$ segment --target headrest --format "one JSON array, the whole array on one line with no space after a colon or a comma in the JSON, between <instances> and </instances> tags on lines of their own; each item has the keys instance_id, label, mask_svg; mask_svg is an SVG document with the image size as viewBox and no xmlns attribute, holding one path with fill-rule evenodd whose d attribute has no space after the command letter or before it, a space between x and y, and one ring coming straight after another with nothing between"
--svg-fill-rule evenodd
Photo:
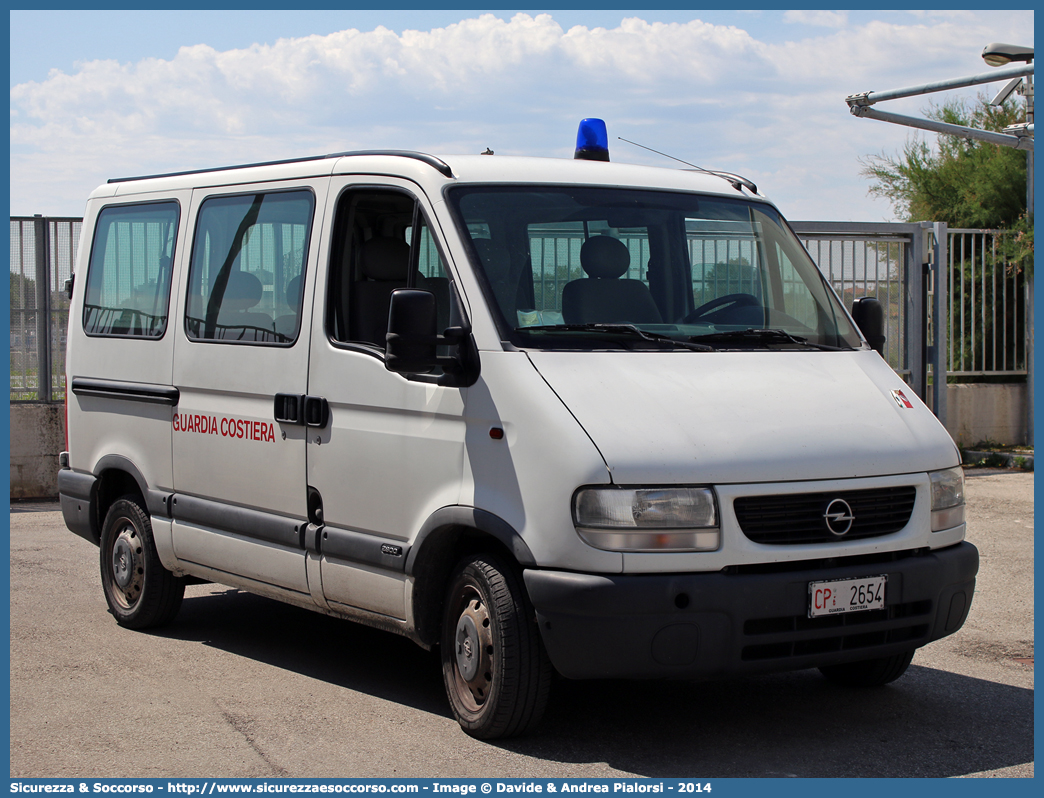
<instances>
[{"instance_id":1,"label":"headrest","mask_svg":"<svg viewBox=\"0 0 1044 798\"><path fill-rule=\"evenodd\" d=\"M582 246L580 252L580 261L583 269L591 278L617 278L627 272L630 264L630 254L625 244L618 240L606 235L600 235L589 239Z\"/></svg>"},{"instance_id":2,"label":"headrest","mask_svg":"<svg viewBox=\"0 0 1044 798\"><path fill-rule=\"evenodd\" d=\"M381 237L375 237L363 243L360 252L360 262L363 275L370 279L381 281L407 281L410 251L409 245L400 239Z\"/></svg>"},{"instance_id":3,"label":"headrest","mask_svg":"<svg viewBox=\"0 0 1044 798\"><path fill-rule=\"evenodd\" d=\"M263 294L262 282L254 275L248 272L236 271L230 273L222 299L222 307L231 310L245 310L253 307L260 302Z\"/></svg>"}]
</instances>

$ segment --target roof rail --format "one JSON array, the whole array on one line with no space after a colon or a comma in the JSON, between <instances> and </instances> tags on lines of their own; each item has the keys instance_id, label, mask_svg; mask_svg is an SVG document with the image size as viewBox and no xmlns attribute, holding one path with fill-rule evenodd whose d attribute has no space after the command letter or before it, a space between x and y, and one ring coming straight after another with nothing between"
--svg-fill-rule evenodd
<instances>
[{"instance_id":1,"label":"roof rail","mask_svg":"<svg viewBox=\"0 0 1044 798\"><path fill-rule=\"evenodd\" d=\"M429 154L403 150L364 150L360 151L348 151L323 155L226 166L148 175L114 178L107 179L107 183L116 183L199 174L221 171L297 163L343 157L360 156L392 156L409 158L420 161L434 168L446 177L453 178L452 170L444 161Z\"/></svg>"}]
</instances>

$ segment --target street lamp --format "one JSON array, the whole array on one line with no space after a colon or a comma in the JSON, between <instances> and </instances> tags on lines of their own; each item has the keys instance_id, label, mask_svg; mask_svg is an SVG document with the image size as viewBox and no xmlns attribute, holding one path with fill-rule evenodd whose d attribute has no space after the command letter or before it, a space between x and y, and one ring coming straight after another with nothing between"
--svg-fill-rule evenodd
<instances>
[{"instance_id":1,"label":"street lamp","mask_svg":"<svg viewBox=\"0 0 1044 798\"><path fill-rule=\"evenodd\" d=\"M1003 66L1013 61L1024 61L1028 63L1033 61L1034 53L1034 48L1000 43L990 43L983 50L982 57L988 65L995 67Z\"/></svg>"},{"instance_id":2,"label":"street lamp","mask_svg":"<svg viewBox=\"0 0 1044 798\"><path fill-rule=\"evenodd\" d=\"M1027 271L1027 287L1029 298L1027 305L1027 322L1029 341L1027 348L1027 442L1032 445L1034 441L1034 419L1033 404L1035 399L1034 384L1034 350L1032 344L1034 333L1034 271L1032 267ZM1024 137L1033 135L1034 119L1034 100L1033 77L1031 73L1013 80L990 102L994 106L1004 102L1017 87L1026 99L1026 123L1005 128L1004 132ZM991 43L984 48L982 56L987 64L994 67L1002 67L1014 61L1033 62L1034 48L1000 43ZM1027 219L1031 225L1034 217L1034 149L1026 149Z\"/></svg>"},{"instance_id":3,"label":"street lamp","mask_svg":"<svg viewBox=\"0 0 1044 798\"><path fill-rule=\"evenodd\" d=\"M1004 132L1020 136L1032 135L1034 118L1033 95L1033 83L1032 72L1024 76L1013 79L990 101L990 105L1001 105L1017 88L1026 98L1026 123L1005 128ZM991 43L984 48L982 56L987 64L994 67L1003 67L1014 61L1021 61L1031 64L1034 58L1034 48L1002 43ZM1029 159L1032 159L1031 150L1027 150ZM1032 199L1030 195L1028 205L1032 206ZM1028 211L1032 216L1032 207L1028 207ZM1028 165L1032 170L1032 161Z\"/></svg>"},{"instance_id":4,"label":"street lamp","mask_svg":"<svg viewBox=\"0 0 1044 798\"><path fill-rule=\"evenodd\" d=\"M850 112L857 117L873 119L1023 150L1027 155L1027 215L1031 224L1033 217L1033 152L1034 148L1033 103L1034 48L1000 43L991 43L984 48L982 56L988 65L1001 68L997 71L888 91L871 91L850 95L846 99ZM1000 105L1017 89L1026 97L1026 122L1011 126L999 132L881 111L873 107L880 102L984 84L996 83L1003 80L1009 81L993 100L992 105ZM1034 439L1033 362L1033 271L1031 267L1026 274L1029 299L1026 316L1029 340L1027 348L1027 437L1031 444ZM933 384L934 408L945 417L945 375L942 337L937 337L932 368L936 378ZM944 308L942 302L945 292L936 290L936 318L943 318ZM944 325L936 325L937 336ZM927 385L925 376L920 385Z\"/></svg>"}]
</instances>

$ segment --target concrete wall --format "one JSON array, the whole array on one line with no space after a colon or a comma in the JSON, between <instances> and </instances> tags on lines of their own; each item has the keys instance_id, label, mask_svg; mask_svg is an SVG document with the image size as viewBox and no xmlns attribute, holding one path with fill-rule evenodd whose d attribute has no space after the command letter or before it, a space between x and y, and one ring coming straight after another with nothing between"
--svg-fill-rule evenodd
<instances>
[{"instance_id":1,"label":"concrete wall","mask_svg":"<svg viewBox=\"0 0 1044 798\"><path fill-rule=\"evenodd\" d=\"M1026 414L1026 384L952 384L947 386L947 414L946 427L959 446L970 446L983 441L990 441L1000 444L1025 444L1027 435Z\"/></svg>"},{"instance_id":2,"label":"concrete wall","mask_svg":"<svg viewBox=\"0 0 1044 798\"><path fill-rule=\"evenodd\" d=\"M64 404L11 404L10 411L10 499L57 498L58 455L65 447L64 428Z\"/></svg>"}]
</instances>

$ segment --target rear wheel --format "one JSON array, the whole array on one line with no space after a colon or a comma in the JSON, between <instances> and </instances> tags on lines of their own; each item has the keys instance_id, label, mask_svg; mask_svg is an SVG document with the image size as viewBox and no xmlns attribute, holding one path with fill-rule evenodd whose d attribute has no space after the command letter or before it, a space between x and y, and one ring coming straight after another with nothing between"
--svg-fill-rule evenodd
<instances>
[{"instance_id":1,"label":"rear wheel","mask_svg":"<svg viewBox=\"0 0 1044 798\"><path fill-rule=\"evenodd\" d=\"M875 687L884 685L896 680L904 674L912 661L915 651L909 651L882 658L822 667L818 670L829 680L835 683L851 687Z\"/></svg>"},{"instance_id":2,"label":"rear wheel","mask_svg":"<svg viewBox=\"0 0 1044 798\"><path fill-rule=\"evenodd\" d=\"M141 506L137 497L128 495L117 500L110 508L104 521L100 544L100 559L101 577L106 600L110 610L120 625L134 629L143 629L162 625L173 619L180 608L186 584L163 567L154 545L150 517Z\"/></svg>"},{"instance_id":3,"label":"rear wheel","mask_svg":"<svg viewBox=\"0 0 1044 798\"><path fill-rule=\"evenodd\" d=\"M523 734L538 723L546 707L552 672L533 614L517 572L493 555L483 554L464 559L455 570L446 599L441 646L443 677L452 711L465 732L480 739L491 739Z\"/></svg>"}]
</instances>

